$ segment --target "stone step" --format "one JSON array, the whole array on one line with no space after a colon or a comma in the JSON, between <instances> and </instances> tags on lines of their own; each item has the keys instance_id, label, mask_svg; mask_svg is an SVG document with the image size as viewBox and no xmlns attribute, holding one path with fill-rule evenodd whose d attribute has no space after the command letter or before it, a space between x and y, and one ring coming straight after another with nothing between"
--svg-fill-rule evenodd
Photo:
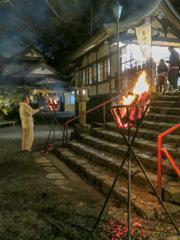
<instances>
[{"instance_id":1,"label":"stone step","mask_svg":"<svg viewBox=\"0 0 180 240\"><path fill-rule=\"evenodd\" d=\"M71 141L69 144L70 147L76 154L85 156L86 158L96 164L101 165L99 166L104 166L114 172L115 172L122 162L122 157L118 157L117 155L110 153L106 153L108 152L99 149L95 149L92 147L88 145L82 144L81 142ZM136 166L134 162L131 165L132 171L132 175L136 174L134 173L137 172L138 172L138 168ZM127 166L127 162L126 162L122 171L122 175L125 176L127 176L128 170Z\"/></svg>"},{"instance_id":2,"label":"stone step","mask_svg":"<svg viewBox=\"0 0 180 240\"><path fill-rule=\"evenodd\" d=\"M180 116L180 108L172 108L164 107L154 106L150 106L150 113L153 113L167 115L171 115Z\"/></svg>"},{"instance_id":3,"label":"stone step","mask_svg":"<svg viewBox=\"0 0 180 240\"><path fill-rule=\"evenodd\" d=\"M148 113L146 117L145 116L145 121L155 121L160 122L171 123L176 124L180 123L180 116L172 115L158 114L152 113Z\"/></svg>"},{"instance_id":4,"label":"stone step","mask_svg":"<svg viewBox=\"0 0 180 240\"><path fill-rule=\"evenodd\" d=\"M133 144L133 146L134 146L141 149L142 150L151 151L155 156L157 153L157 145L158 145L157 141L154 141L154 137L151 131L151 135L145 139L138 134L138 135L135 140ZM170 152L173 156L178 156L179 158L178 152L177 152L179 144L179 139L177 136L173 136L174 141L177 140L178 142L174 142L168 143L170 142L163 143L163 145L162 146ZM124 140L120 132L115 132L111 130L105 130L107 131L102 132L108 134L108 133L112 136L112 140L114 135L115 136L117 137L113 140L116 141L118 140L120 144L124 143ZM133 136L136 130L137 129L133 129L133 132L131 133L131 137ZM127 128L124 132L124 133L126 136L128 132ZM147 134L148 134L148 132L144 133ZM106 139L106 136L102 136L105 137ZM151 137L152 134L152 139Z\"/></svg>"},{"instance_id":5,"label":"stone step","mask_svg":"<svg viewBox=\"0 0 180 240\"><path fill-rule=\"evenodd\" d=\"M171 123L158 122L154 121L146 121L144 120L141 127L146 129L147 131L150 130L155 130L162 133L168 130L176 125L177 124ZM175 131L173 131L173 135L179 135L180 133L180 128Z\"/></svg>"},{"instance_id":6,"label":"stone step","mask_svg":"<svg viewBox=\"0 0 180 240\"><path fill-rule=\"evenodd\" d=\"M94 129L93 132L93 136L86 136L82 134L80 137L82 142L96 149L98 149L117 155L117 159L119 157L124 157L126 153L127 149L127 148L126 144L125 146L123 141L124 141L118 134L104 130L100 130ZM157 157L153 157L151 153L152 152L143 151L140 149L133 147L134 152L136 153L141 162L144 166L146 168L153 172L157 172ZM162 169L162 173L168 176L171 176L177 178L177 175L170 163L167 159L163 160ZM179 161L174 161L178 164L177 165L180 170L180 165ZM132 161L135 162L135 160Z\"/></svg>"},{"instance_id":7,"label":"stone step","mask_svg":"<svg viewBox=\"0 0 180 240\"><path fill-rule=\"evenodd\" d=\"M158 135L163 133L155 130L147 130L143 128L140 128L138 132L138 137L143 138L148 140L153 141L157 143ZM167 142L174 143L178 145L180 142L180 135L176 135L170 134L163 139L163 142ZM107 123L106 122L105 128L109 130L112 130L116 132L119 132L115 123L111 122ZM131 135L135 135L134 134L136 130L135 128L131 128ZM125 132L127 132L126 128L124 131Z\"/></svg>"},{"instance_id":8,"label":"stone step","mask_svg":"<svg viewBox=\"0 0 180 240\"><path fill-rule=\"evenodd\" d=\"M180 148L179 135L174 135L174 137L170 136L164 138L163 141L163 148L167 149L172 157L176 159L178 158L179 160L180 156ZM157 155L157 145L158 147L157 141L151 141L153 140L147 137L145 140L142 136L141 139L139 133L134 143L134 146L143 150L147 150L148 147L148 151L152 151L152 152L153 155ZM153 136L152 132L149 133L149 129L148 131L145 127L147 124L149 127L153 125L151 122L145 122L144 128L141 128L140 130L142 134L142 129L144 129L144 136L146 133L149 137ZM107 123L105 127L109 130L118 130L114 123ZM132 137L135 130L135 129L131 129L131 131ZM128 129L124 129L124 133L128 133ZM171 140L169 139L173 139L173 142L167 141L167 140ZM179 129L180 132L180 127L178 130L176 130L176 132L177 134ZM120 132L119 135L122 139ZM165 138L166 140L166 142L164 142L164 140Z\"/></svg>"},{"instance_id":9,"label":"stone step","mask_svg":"<svg viewBox=\"0 0 180 240\"><path fill-rule=\"evenodd\" d=\"M170 108L180 108L180 101L155 101L153 100L150 102L151 106L165 107Z\"/></svg>"},{"instance_id":10,"label":"stone step","mask_svg":"<svg viewBox=\"0 0 180 240\"><path fill-rule=\"evenodd\" d=\"M166 201L178 203L179 205L180 201L180 181L176 181L178 182L170 182L165 186L163 188L163 197Z\"/></svg>"},{"instance_id":11,"label":"stone step","mask_svg":"<svg viewBox=\"0 0 180 240\"><path fill-rule=\"evenodd\" d=\"M56 148L55 152L60 158L62 160L77 173L81 175L83 178L87 179L89 183L96 186L99 190L106 194L108 194L111 187L115 178L117 170L113 172L106 168L105 167L94 164L94 162L88 160L82 156L80 156L68 149L62 148ZM141 184L137 186L132 178L132 193L131 195L132 205L136 213L142 217L146 219L151 219L156 217L160 217L162 213L162 208L157 202L156 197L148 192L147 184L145 184L146 180L142 180L140 175L139 177L141 180ZM112 194L114 197L127 204L127 179L120 175L112 192ZM180 211L180 207L174 204L166 203L170 212L176 211ZM152 179L152 176L148 176ZM168 193L172 195L172 192ZM168 195L172 197L174 196ZM173 208L176 207L176 209ZM150 174L152 173L147 173Z\"/></svg>"},{"instance_id":12,"label":"stone step","mask_svg":"<svg viewBox=\"0 0 180 240\"><path fill-rule=\"evenodd\" d=\"M172 91L170 94L170 96L180 96L180 91Z\"/></svg>"},{"instance_id":13,"label":"stone step","mask_svg":"<svg viewBox=\"0 0 180 240\"><path fill-rule=\"evenodd\" d=\"M155 96L153 96L151 97L151 101L180 101L180 96L164 96L160 95L162 96L157 95Z\"/></svg>"},{"instance_id":14,"label":"stone step","mask_svg":"<svg viewBox=\"0 0 180 240\"><path fill-rule=\"evenodd\" d=\"M113 172L116 172L123 160L124 156L123 157L104 151L100 149L95 149L92 147L88 145L80 143L80 142L73 141L70 143L70 147L76 154L85 156L88 160L93 162L94 163L105 167ZM142 176L141 182L142 185L144 182L144 176L141 174L139 175L140 170L138 165L134 162L136 161L131 161L131 174L133 181L135 184L139 184L139 178L141 178ZM151 171L148 171L149 175L150 175L154 185L157 186L157 175ZM128 174L128 165L127 161L126 161L122 170L122 176L126 177ZM168 183L168 182L173 179L169 177L164 175L162 178L164 184Z\"/></svg>"}]
</instances>

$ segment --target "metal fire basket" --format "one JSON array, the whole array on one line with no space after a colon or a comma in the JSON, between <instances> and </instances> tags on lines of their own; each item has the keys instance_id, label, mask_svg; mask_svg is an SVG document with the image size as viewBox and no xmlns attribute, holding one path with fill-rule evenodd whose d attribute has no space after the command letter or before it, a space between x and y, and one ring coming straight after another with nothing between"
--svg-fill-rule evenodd
<instances>
[{"instance_id":1,"label":"metal fire basket","mask_svg":"<svg viewBox=\"0 0 180 240\"><path fill-rule=\"evenodd\" d=\"M138 104L134 105L122 105L114 106L110 108L110 111L115 122L128 148L124 158L118 170L115 178L111 188L107 196L104 204L96 222L92 231L94 231L96 228L99 222L108 201L115 185L118 178L124 165L126 160L128 160L128 203L127 207L128 215L128 240L132 239L131 238L131 167L130 165L131 163L130 155L131 153L134 159L137 163L142 171L158 199L176 230L178 234L180 234L178 228L175 223L172 217L166 208L161 198L157 192L157 191L153 185L146 172L144 168L133 149L132 150L132 146L134 142L140 127L144 118L147 113L149 106L149 104ZM131 127L135 127L136 129L131 139ZM128 131L127 137L125 136L124 131L125 127Z\"/></svg>"},{"instance_id":2,"label":"metal fire basket","mask_svg":"<svg viewBox=\"0 0 180 240\"><path fill-rule=\"evenodd\" d=\"M57 125L64 135L64 132L62 128L57 119L56 112L58 110L59 104L59 100L53 101L55 100L50 99L48 102L49 113L50 112L52 116L52 121L50 129L48 136L47 143L46 142L46 147L47 149L50 140L51 132L53 135L53 143L55 143L55 139L56 125L57 123Z\"/></svg>"}]
</instances>

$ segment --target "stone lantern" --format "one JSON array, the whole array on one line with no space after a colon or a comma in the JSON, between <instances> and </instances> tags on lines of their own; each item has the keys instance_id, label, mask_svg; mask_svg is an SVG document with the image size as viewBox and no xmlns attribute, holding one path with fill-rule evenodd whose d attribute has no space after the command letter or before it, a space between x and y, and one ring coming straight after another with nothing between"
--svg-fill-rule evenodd
<instances>
[{"instance_id":1,"label":"stone lantern","mask_svg":"<svg viewBox=\"0 0 180 240\"><path fill-rule=\"evenodd\" d=\"M75 87L76 91L76 99L75 97L76 101L80 104L78 104L78 108L79 114L81 114L85 112L86 112L86 102L89 101L89 97L87 96L88 94L88 88L82 85L83 86ZM85 114L79 118L79 124L82 125L86 125L86 114Z\"/></svg>"}]
</instances>

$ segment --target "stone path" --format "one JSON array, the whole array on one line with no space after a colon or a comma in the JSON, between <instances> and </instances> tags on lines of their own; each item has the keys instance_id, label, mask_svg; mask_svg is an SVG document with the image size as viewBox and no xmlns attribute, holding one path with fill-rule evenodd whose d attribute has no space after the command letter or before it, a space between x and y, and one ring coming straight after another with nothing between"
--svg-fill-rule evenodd
<instances>
[{"instance_id":1,"label":"stone path","mask_svg":"<svg viewBox=\"0 0 180 240\"><path fill-rule=\"evenodd\" d=\"M45 170L46 174L46 178L53 182L56 186L62 190L70 193L70 194L74 192L75 190L75 186L80 184L83 180L76 174L70 169L61 161L55 156L51 154L49 154L47 158L47 156L34 157L34 161L38 164ZM137 205L135 203L134 207L144 212L144 204L143 206ZM173 236L169 238L166 239L168 240L172 239L176 240L180 239L180 237L178 236ZM150 216L151 214L151 210L152 209L148 208L147 203L146 204L147 211L145 212L149 211ZM88 168L89 172L87 173L91 175L91 171L94 172L93 170L89 169ZM177 211L177 209L171 209L170 213L171 212ZM124 193L126 196L126 190L125 188L120 190L125 191ZM169 203L168 207L169 209L173 207ZM78 203L81 205L82 204L83 206L83 202ZM155 237L153 240L157 240Z\"/></svg>"},{"instance_id":2,"label":"stone path","mask_svg":"<svg viewBox=\"0 0 180 240\"><path fill-rule=\"evenodd\" d=\"M38 164L40 164L43 169L47 172L46 177L47 178L51 180L57 187L65 191L73 192L73 188L71 187L71 183L69 179L63 174L57 166L53 164L54 163L47 158L48 157L40 156L42 157L37 157L33 160ZM50 156L49 158L51 158Z\"/></svg>"}]
</instances>

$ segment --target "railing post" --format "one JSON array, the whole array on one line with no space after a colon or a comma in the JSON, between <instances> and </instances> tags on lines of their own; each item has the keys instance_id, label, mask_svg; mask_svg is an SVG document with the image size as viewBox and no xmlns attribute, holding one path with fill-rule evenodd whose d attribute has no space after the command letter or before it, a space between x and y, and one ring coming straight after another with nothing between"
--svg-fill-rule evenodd
<instances>
[{"instance_id":1,"label":"railing post","mask_svg":"<svg viewBox=\"0 0 180 240\"><path fill-rule=\"evenodd\" d=\"M68 124L64 125L66 126L65 133L66 131L66 147L68 147Z\"/></svg>"},{"instance_id":2,"label":"railing post","mask_svg":"<svg viewBox=\"0 0 180 240\"><path fill-rule=\"evenodd\" d=\"M166 95L166 73L164 73L164 95Z\"/></svg>"},{"instance_id":3,"label":"railing post","mask_svg":"<svg viewBox=\"0 0 180 240\"><path fill-rule=\"evenodd\" d=\"M162 199L162 177L161 179L162 171L162 154L161 150L162 146L162 140L161 136L158 136L158 167L157 165L158 169L158 177L157 181L158 179L157 190L159 195Z\"/></svg>"},{"instance_id":4,"label":"railing post","mask_svg":"<svg viewBox=\"0 0 180 240\"><path fill-rule=\"evenodd\" d=\"M107 123L106 122L106 114L105 103L103 106L103 124Z\"/></svg>"}]
</instances>

